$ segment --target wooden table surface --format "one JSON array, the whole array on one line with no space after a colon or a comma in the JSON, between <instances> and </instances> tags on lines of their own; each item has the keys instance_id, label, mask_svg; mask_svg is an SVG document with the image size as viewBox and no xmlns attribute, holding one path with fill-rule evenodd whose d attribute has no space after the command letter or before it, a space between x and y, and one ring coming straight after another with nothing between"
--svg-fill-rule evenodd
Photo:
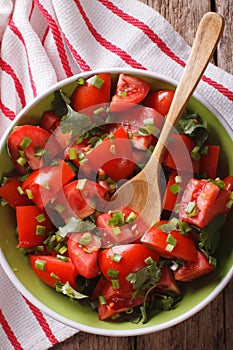
<instances>
[{"instance_id":1,"label":"wooden table surface","mask_svg":"<svg viewBox=\"0 0 233 350\"><path fill-rule=\"evenodd\" d=\"M181 323L166 330L142 336L134 337L107 337L89 334L80 332L62 343L58 344L51 349L54 350L97 350L101 349L106 350L169 350L233 350L233 279L221 294L208 306L188 320ZM191 45L199 22L202 16L209 11L216 11L224 17L225 21L225 27L224 32L215 56L215 64L233 75L233 0L144 0L140 0L156 10L166 18L173 26L178 33Z\"/></svg>"}]
</instances>

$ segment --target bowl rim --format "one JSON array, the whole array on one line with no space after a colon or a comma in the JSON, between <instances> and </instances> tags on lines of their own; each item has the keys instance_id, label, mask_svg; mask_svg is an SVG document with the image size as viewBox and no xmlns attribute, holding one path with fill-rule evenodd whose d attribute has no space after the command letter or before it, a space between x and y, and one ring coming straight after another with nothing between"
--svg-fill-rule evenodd
<instances>
[{"instance_id":1,"label":"bowl rim","mask_svg":"<svg viewBox=\"0 0 233 350\"><path fill-rule=\"evenodd\" d=\"M69 319L67 317L60 315L42 303L30 292L27 289L18 278L10 266L0 246L0 263L4 271L10 280L17 289L23 295L34 305L43 312L57 321L62 323L75 329L78 331L83 331L92 334L107 336L116 336L120 337L127 336L134 336L147 334L167 329L180 323L188 319L193 316L204 308L219 295L231 280L233 277L233 265L231 268L222 280L214 289L211 293L195 306L181 315L176 317L173 319L153 326L140 328L131 330L125 330L107 329L89 326ZM0 140L0 152L5 144L9 134L14 126L16 125L23 116L39 102L54 91L72 83L80 77L85 78L95 74L105 73L108 72L112 74L126 73L127 74L135 74L162 81L175 86L179 83L177 81L164 75L153 72L149 70L145 70L123 67L105 68L97 69L79 73L60 81L53 85L26 105L18 114L12 123L7 128ZM196 92L194 92L193 97L197 99L202 104L219 120L233 140L233 131L229 124L217 110L204 98Z\"/></svg>"}]
</instances>

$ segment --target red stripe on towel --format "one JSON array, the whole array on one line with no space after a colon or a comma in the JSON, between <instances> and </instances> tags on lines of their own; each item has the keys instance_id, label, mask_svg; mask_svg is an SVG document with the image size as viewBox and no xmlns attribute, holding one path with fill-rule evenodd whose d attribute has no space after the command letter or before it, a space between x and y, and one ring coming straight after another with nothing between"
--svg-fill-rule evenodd
<instances>
[{"instance_id":1,"label":"red stripe on towel","mask_svg":"<svg viewBox=\"0 0 233 350\"><path fill-rule=\"evenodd\" d=\"M23 348L18 340L16 336L12 330L0 308L0 322L5 333L10 342L15 350L23 350Z\"/></svg>"},{"instance_id":2,"label":"red stripe on towel","mask_svg":"<svg viewBox=\"0 0 233 350\"><path fill-rule=\"evenodd\" d=\"M1 100L0 101L0 108L5 116L10 120L13 121L15 117L15 113L6 106L5 106Z\"/></svg>"},{"instance_id":3,"label":"red stripe on towel","mask_svg":"<svg viewBox=\"0 0 233 350\"><path fill-rule=\"evenodd\" d=\"M28 69L29 75L30 80L33 93L34 98L37 94L36 87L33 78L30 65L30 61L29 60L27 48L23 37L20 31L15 24L12 18L11 19L8 24L10 28L18 38L21 42L23 45L25 49L27 60Z\"/></svg>"},{"instance_id":4,"label":"red stripe on towel","mask_svg":"<svg viewBox=\"0 0 233 350\"><path fill-rule=\"evenodd\" d=\"M17 94L18 94L22 107L24 107L26 103L26 101L24 93L23 87L19 79L11 66L0 57L0 68L6 73L11 76L14 82Z\"/></svg>"},{"instance_id":5,"label":"red stripe on towel","mask_svg":"<svg viewBox=\"0 0 233 350\"><path fill-rule=\"evenodd\" d=\"M25 301L34 315L40 326L44 332L46 336L53 346L54 345L58 343L58 341L54 334L53 334L51 329L44 316L42 312L30 302L25 298L24 299Z\"/></svg>"},{"instance_id":6,"label":"red stripe on towel","mask_svg":"<svg viewBox=\"0 0 233 350\"><path fill-rule=\"evenodd\" d=\"M71 68L69 64L67 56L62 38L59 27L58 26L56 22L53 18L48 12L45 8L40 2L39 0L35 0L36 3L39 9L43 15L45 19L49 25L51 29L54 39L58 52L62 65L67 76L68 77L73 75Z\"/></svg>"},{"instance_id":7,"label":"red stripe on towel","mask_svg":"<svg viewBox=\"0 0 233 350\"><path fill-rule=\"evenodd\" d=\"M97 31L93 26L87 16L79 0L75 0L75 2L79 11L83 18L90 32L96 40L98 42L106 49L111 52L119 56L121 59L134 68L136 68L146 70L146 69L143 65L138 62L131 56L125 51L120 48L103 37Z\"/></svg>"}]
</instances>

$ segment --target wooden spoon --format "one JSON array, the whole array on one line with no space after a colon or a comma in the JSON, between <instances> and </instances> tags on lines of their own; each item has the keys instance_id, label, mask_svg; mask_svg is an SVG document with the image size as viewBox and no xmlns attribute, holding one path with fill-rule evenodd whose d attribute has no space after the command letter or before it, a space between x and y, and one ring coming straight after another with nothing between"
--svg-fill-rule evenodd
<instances>
[{"instance_id":1,"label":"wooden spoon","mask_svg":"<svg viewBox=\"0 0 233 350\"><path fill-rule=\"evenodd\" d=\"M154 223L160 219L162 208L159 184L160 171L166 143L168 140L172 130L180 117L210 60L215 50L224 26L224 22L222 17L215 13L209 12L204 15L198 27L196 35L189 58L180 81L176 89L173 100L158 141L154 150L149 160L142 171L121 186L114 194L111 199L110 209L128 206L136 211L149 227Z\"/></svg>"}]
</instances>

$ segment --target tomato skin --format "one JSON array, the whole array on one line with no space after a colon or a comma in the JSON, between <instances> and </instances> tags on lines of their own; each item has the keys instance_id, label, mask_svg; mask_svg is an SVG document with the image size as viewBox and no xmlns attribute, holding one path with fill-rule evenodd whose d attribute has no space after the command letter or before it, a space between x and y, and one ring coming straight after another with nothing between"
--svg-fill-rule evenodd
<instances>
[{"instance_id":1,"label":"tomato skin","mask_svg":"<svg viewBox=\"0 0 233 350\"><path fill-rule=\"evenodd\" d=\"M110 177L114 180L118 181L122 179L126 179L132 176L135 169L135 165L133 161L133 154L129 139L127 133L122 127L113 132L114 139L113 140L108 137L102 141L99 145L92 149L85 157L89 160L81 168L85 173L85 167L87 163L89 173L89 167L91 167L95 173L95 174L101 169Z\"/></svg>"},{"instance_id":2,"label":"tomato skin","mask_svg":"<svg viewBox=\"0 0 233 350\"><path fill-rule=\"evenodd\" d=\"M208 145L208 154L206 155L202 155L200 161L200 167L199 171L201 176L204 177L204 175L208 178L215 179L216 175L219 157L220 151L220 146L218 145Z\"/></svg>"},{"instance_id":3,"label":"tomato skin","mask_svg":"<svg viewBox=\"0 0 233 350\"><path fill-rule=\"evenodd\" d=\"M75 90L72 95L71 100L74 110L79 111L86 109L90 112L96 109L100 104L107 103L110 101L111 78L110 73L103 73L96 75L100 78L104 80L103 86L99 89L91 84L93 77L87 79L84 85L79 85Z\"/></svg>"},{"instance_id":4,"label":"tomato skin","mask_svg":"<svg viewBox=\"0 0 233 350\"><path fill-rule=\"evenodd\" d=\"M18 176L14 176L14 177L8 179L0 188L0 197L2 197L11 207L15 208L18 206L23 206L30 205L34 204L32 202L25 193L21 195L17 189L17 188L22 186L22 182L19 180Z\"/></svg>"},{"instance_id":5,"label":"tomato skin","mask_svg":"<svg viewBox=\"0 0 233 350\"><path fill-rule=\"evenodd\" d=\"M95 209L101 210L102 206L106 206L106 202L109 198L109 194L107 190L103 187L94 181L86 180L85 184L83 189L78 189L77 187L80 180L74 180L69 183L63 187L63 191L58 194L57 198L54 202L54 207L58 204L62 204L64 206L64 210L60 214L63 219L67 222L68 218L74 216L78 218L83 219L94 213Z\"/></svg>"},{"instance_id":6,"label":"tomato skin","mask_svg":"<svg viewBox=\"0 0 233 350\"><path fill-rule=\"evenodd\" d=\"M149 94L143 102L144 105L155 109L162 115L165 116L167 115L170 108L171 103L173 99L175 91L173 90L160 90L162 91L153 92Z\"/></svg>"},{"instance_id":7,"label":"tomato skin","mask_svg":"<svg viewBox=\"0 0 233 350\"><path fill-rule=\"evenodd\" d=\"M51 277L51 273L55 274L59 279L61 283L65 284L67 281L75 290L76 286L76 279L78 274L72 262L68 257L68 261L62 261L53 256L37 255L30 255L29 260L30 258L30 263L33 270L40 279L50 287L55 288L57 279L53 277ZM41 260L46 262L45 271L40 270L35 266L36 260Z\"/></svg>"},{"instance_id":8,"label":"tomato skin","mask_svg":"<svg viewBox=\"0 0 233 350\"><path fill-rule=\"evenodd\" d=\"M140 78L128 75L121 73L118 78L116 89L115 93L110 104L110 112L119 112L126 109L130 108L136 104L140 103L144 99L148 93L150 89L150 84L144 80Z\"/></svg>"},{"instance_id":9,"label":"tomato skin","mask_svg":"<svg viewBox=\"0 0 233 350\"><path fill-rule=\"evenodd\" d=\"M39 146L40 149L46 149L52 160L60 151L60 146L51 134L46 130L38 126L30 125L17 126L8 137L8 145L9 153L11 157L15 167L18 173L22 175L26 174L26 170L25 165L20 165L17 161L20 157L19 150L24 151L26 159L30 167L34 170L39 169L43 163L43 158L39 157L35 157L36 150ZM21 144L25 137L29 137L31 140L30 144L24 149Z\"/></svg>"},{"instance_id":10,"label":"tomato skin","mask_svg":"<svg viewBox=\"0 0 233 350\"><path fill-rule=\"evenodd\" d=\"M84 233L72 233L68 240L68 250L70 258L79 274L87 278L93 278L97 276L100 272L99 268L97 264L98 253L101 245L101 242L99 238L92 233L92 240L88 246L79 244L79 240Z\"/></svg>"},{"instance_id":11,"label":"tomato skin","mask_svg":"<svg viewBox=\"0 0 233 350\"><path fill-rule=\"evenodd\" d=\"M31 190L33 197L32 201L42 210L55 196L62 187L63 186L73 179L75 175L74 171L70 168L68 164L62 160L58 160L57 164L53 166L46 166L31 173L27 179L23 182L22 186L23 190Z\"/></svg>"},{"instance_id":12,"label":"tomato skin","mask_svg":"<svg viewBox=\"0 0 233 350\"><path fill-rule=\"evenodd\" d=\"M127 275L132 272L136 272L142 268L146 266L145 260L150 256L154 261L158 262L159 256L156 252L147 247L140 244L127 244L125 245L118 245L102 250L99 254L99 266L102 273L107 280L110 281L114 278L108 276L108 270L113 269L119 271L117 279L119 280L120 290L133 290L131 283L126 280ZM114 254L118 254L122 257L120 262L116 262L112 259Z\"/></svg>"},{"instance_id":13,"label":"tomato skin","mask_svg":"<svg viewBox=\"0 0 233 350\"><path fill-rule=\"evenodd\" d=\"M201 228L205 227L217 216L221 214L227 214L229 210L226 206L226 204L229 200L231 191L225 189L221 190L218 186L211 182L204 180L190 179L183 194L182 198L180 203L179 216L181 220L197 226ZM189 216L186 210L187 206L190 202L194 202L196 206L197 212L195 216Z\"/></svg>"},{"instance_id":14,"label":"tomato skin","mask_svg":"<svg viewBox=\"0 0 233 350\"><path fill-rule=\"evenodd\" d=\"M189 282L201 277L214 271L214 267L210 265L207 258L202 252L198 251L197 254L197 259L193 262L188 262L183 266L179 267L174 273L175 280L183 282Z\"/></svg>"},{"instance_id":15,"label":"tomato skin","mask_svg":"<svg viewBox=\"0 0 233 350\"><path fill-rule=\"evenodd\" d=\"M196 261L197 250L194 242L191 238L187 236L183 236L180 232L173 230L170 232L177 242L176 245L171 252L166 250L167 243L166 241L168 234L160 229L159 226L168 222L169 221L163 220L154 225L148 230L145 233L141 239L142 243L158 252L162 256L168 258L175 258L187 261Z\"/></svg>"},{"instance_id":16,"label":"tomato skin","mask_svg":"<svg viewBox=\"0 0 233 350\"><path fill-rule=\"evenodd\" d=\"M132 222L132 223L119 226L120 230L119 234L114 234L114 226L108 225L108 220L112 218L112 211L105 212L101 214L97 217L96 224L100 232L102 241L102 247L106 247L112 244L121 244L126 243L133 242L140 238L143 234L147 228L146 224L142 220L136 212L130 208L126 207L127 208L118 208L123 213L125 220L129 216L131 212L135 213L137 216Z\"/></svg>"},{"instance_id":17,"label":"tomato skin","mask_svg":"<svg viewBox=\"0 0 233 350\"><path fill-rule=\"evenodd\" d=\"M170 188L172 186L177 182L175 180L178 175L178 174L176 170L172 170L172 171L169 177L166 189L163 200L163 208L166 210L170 211L174 211L176 203L180 203L179 202L181 198L181 195L187 184L189 179L191 178L192 174L183 172L179 172L179 176L183 177L182 178L182 183L179 184L180 188L182 188L182 192L177 193L173 193Z\"/></svg>"},{"instance_id":18,"label":"tomato skin","mask_svg":"<svg viewBox=\"0 0 233 350\"><path fill-rule=\"evenodd\" d=\"M195 161L191 156L191 152L196 145L194 141L188 136L183 134L172 134L171 140L168 144L168 147L164 154L163 163L166 166L170 168L175 169L192 173L199 173L200 161Z\"/></svg>"},{"instance_id":19,"label":"tomato skin","mask_svg":"<svg viewBox=\"0 0 233 350\"><path fill-rule=\"evenodd\" d=\"M19 242L18 247L23 248L30 248L35 246L42 245L49 232L51 232L54 228L54 227L49 218L46 212L33 205L29 206L20 206L16 207L16 213L18 232L18 238ZM42 235L37 235L36 232L37 225L41 225L45 227L45 233ZM37 222L36 217L41 214L43 214L46 220L42 222Z\"/></svg>"}]
</instances>

